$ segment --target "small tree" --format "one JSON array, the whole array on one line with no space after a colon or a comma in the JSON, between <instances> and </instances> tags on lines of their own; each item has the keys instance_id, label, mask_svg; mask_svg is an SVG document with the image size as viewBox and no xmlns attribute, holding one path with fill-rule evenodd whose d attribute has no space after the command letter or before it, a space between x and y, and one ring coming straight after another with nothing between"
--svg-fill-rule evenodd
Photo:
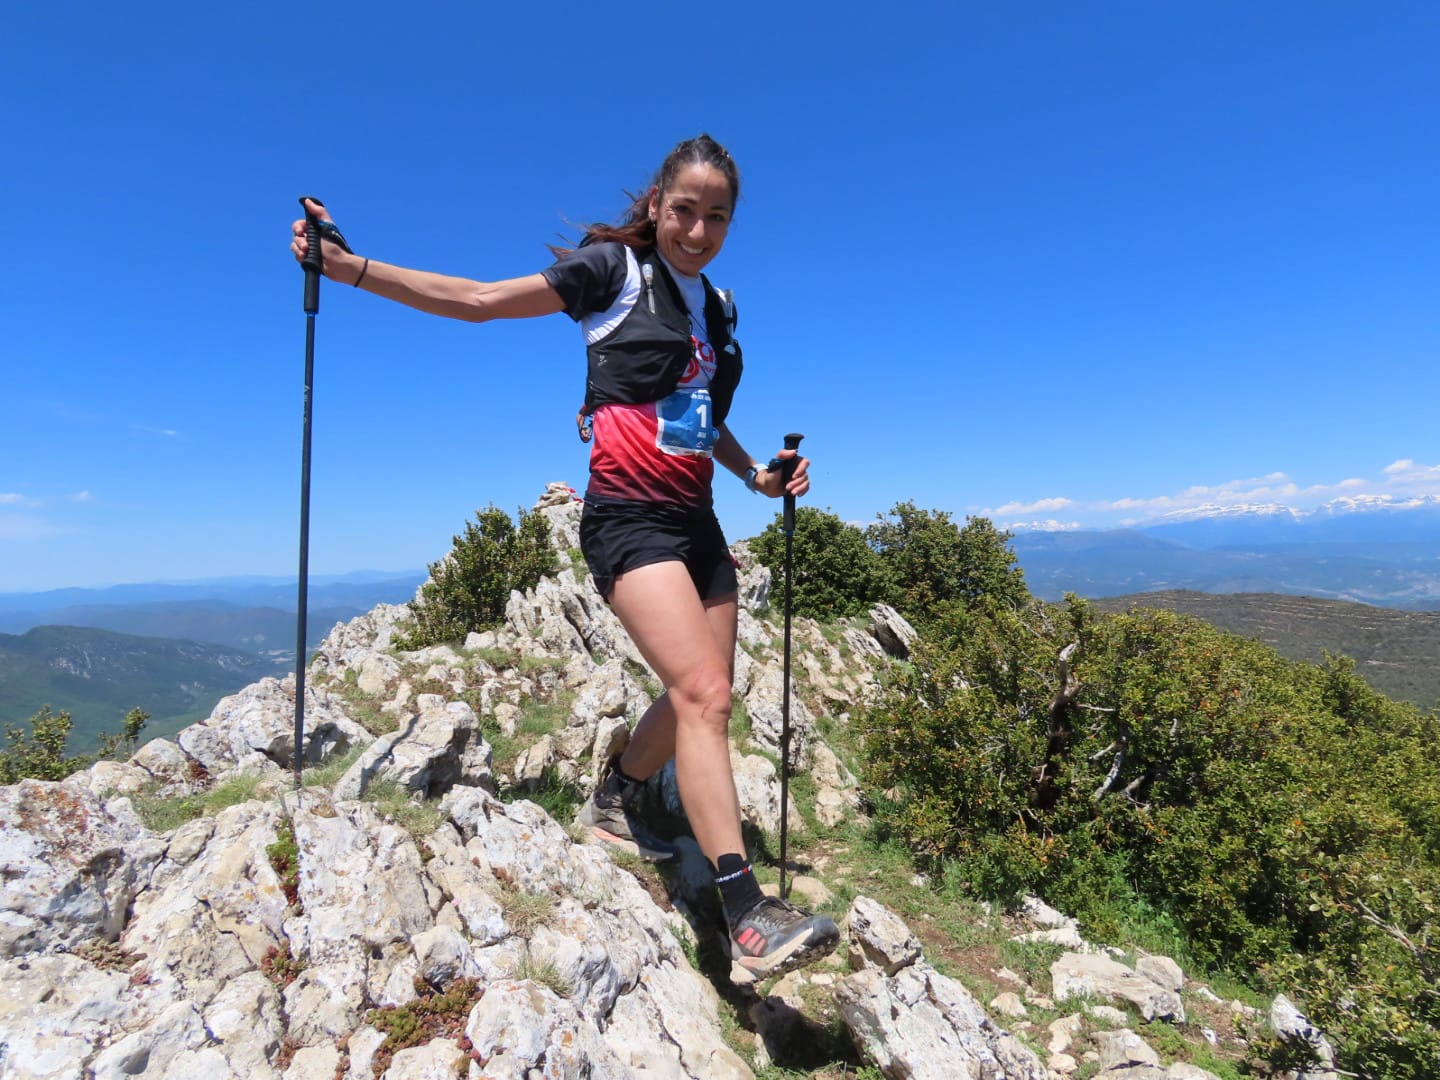
<instances>
[{"instance_id":1,"label":"small tree","mask_svg":"<svg viewBox=\"0 0 1440 1080\"><path fill-rule=\"evenodd\" d=\"M511 591L533 588L544 575L554 571L557 557L550 543L549 523L538 512L518 510L516 522L492 504L476 514L476 520L467 524L462 535L454 537L452 550L445 558L429 566L430 578L422 587L420 597L410 603L412 622L408 632L396 644L411 650L435 643L462 639L469 633L500 623Z\"/></svg>"},{"instance_id":2,"label":"small tree","mask_svg":"<svg viewBox=\"0 0 1440 1080\"><path fill-rule=\"evenodd\" d=\"M959 601L971 606L983 598L1018 609L1031 598L1008 542L1012 534L997 530L987 518L971 517L962 530L945 511L922 511L909 501L900 503L866 530L865 539L877 554L883 574L887 599L907 617L923 622L932 619L943 606Z\"/></svg>"},{"instance_id":3,"label":"small tree","mask_svg":"<svg viewBox=\"0 0 1440 1080\"><path fill-rule=\"evenodd\" d=\"M835 618L861 613L881 597L880 568L874 552L870 549L861 530L843 521L832 512L802 506L796 510L792 552L792 611L796 615L821 619ZM781 597L784 566L785 538L780 514L750 545L751 551L775 576L774 596Z\"/></svg>"}]
</instances>

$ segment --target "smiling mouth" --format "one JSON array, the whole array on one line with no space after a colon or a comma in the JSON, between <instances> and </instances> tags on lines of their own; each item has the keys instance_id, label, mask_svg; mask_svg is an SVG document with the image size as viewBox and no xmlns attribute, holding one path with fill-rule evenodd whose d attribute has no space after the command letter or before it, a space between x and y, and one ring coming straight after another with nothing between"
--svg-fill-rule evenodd
<instances>
[{"instance_id":1,"label":"smiling mouth","mask_svg":"<svg viewBox=\"0 0 1440 1080\"><path fill-rule=\"evenodd\" d=\"M682 252L693 257L702 255L705 249L701 248L693 248L680 242L678 246Z\"/></svg>"}]
</instances>

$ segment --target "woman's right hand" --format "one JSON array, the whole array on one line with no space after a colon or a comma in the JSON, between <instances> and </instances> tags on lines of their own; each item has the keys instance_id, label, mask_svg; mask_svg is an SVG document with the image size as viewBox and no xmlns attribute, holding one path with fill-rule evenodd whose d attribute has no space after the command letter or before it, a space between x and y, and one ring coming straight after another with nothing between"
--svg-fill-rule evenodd
<instances>
[{"instance_id":1,"label":"woman's right hand","mask_svg":"<svg viewBox=\"0 0 1440 1080\"><path fill-rule=\"evenodd\" d=\"M322 274L330 279L347 284L353 283L358 276L362 260L331 241L321 239ZM290 247L298 263L304 261L309 249L306 232L306 219L302 218L292 223L292 239ZM333 222L328 210L321 204L307 197L304 201L305 210L321 221Z\"/></svg>"}]
</instances>

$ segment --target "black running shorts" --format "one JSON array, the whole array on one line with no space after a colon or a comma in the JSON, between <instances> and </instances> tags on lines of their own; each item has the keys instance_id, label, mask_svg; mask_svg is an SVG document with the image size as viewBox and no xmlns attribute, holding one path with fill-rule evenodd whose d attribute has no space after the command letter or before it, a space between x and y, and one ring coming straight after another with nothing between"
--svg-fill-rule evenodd
<instances>
[{"instance_id":1,"label":"black running shorts","mask_svg":"<svg viewBox=\"0 0 1440 1080\"><path fill-rule=\"evenodd\" d=\"M660 562L677 561L684 563L702 601L737 592L738 583L735 564L712 508L693 510L668 504L646 503L585 497L580 528L581 548L597 589L608 600L617 576L627 571Z\"/></svg>"}]
</instances>

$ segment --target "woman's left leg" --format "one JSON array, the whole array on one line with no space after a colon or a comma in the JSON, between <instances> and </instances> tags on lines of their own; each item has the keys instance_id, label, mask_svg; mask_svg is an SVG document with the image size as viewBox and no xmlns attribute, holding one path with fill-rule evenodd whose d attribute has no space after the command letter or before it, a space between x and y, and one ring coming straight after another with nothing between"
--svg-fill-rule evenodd
<instances>
[{"instance_id":1,"label":"woman's left leg","mask_svg":"<svg viewBox=\"0 0 1440 1080\"><path fill-rule=\"evenodd\" d=\"M629 743L619 762L621 770L628 776L643 781L662 768L675 752L676 713L669 692L665 690L652 704L637 723ZM738 615L738 602L736 594L730 594L704 601L705 617L717 644L729 661L728 669L732 686L733 681Z\"/></svg>"}]
</instances>

